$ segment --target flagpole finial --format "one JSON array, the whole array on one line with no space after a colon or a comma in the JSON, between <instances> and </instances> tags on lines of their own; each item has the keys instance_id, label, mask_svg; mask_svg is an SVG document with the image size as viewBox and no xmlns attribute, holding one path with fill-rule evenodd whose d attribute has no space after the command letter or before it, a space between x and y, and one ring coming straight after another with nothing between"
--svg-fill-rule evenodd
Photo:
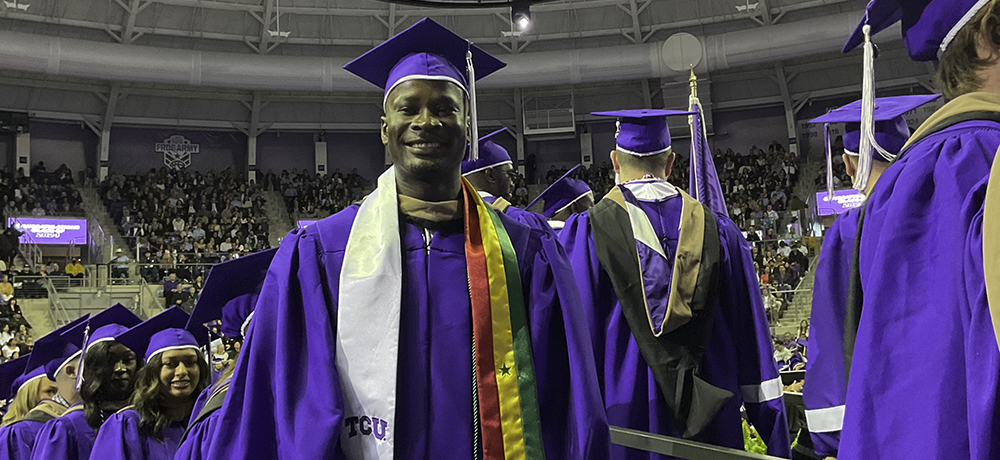
<instances>
[{"instance_id":1,"label":"flagpole finial","mask_svg":"<svg viewBox=\"0 0 1000 460\"><path fill-rule=\"evenodd\" d=\"M695 74L693 68L693 64L690 68L689 85L691 89L691 94L696 97L697 94L697 78Z\"/></svg>"}]
</instances>

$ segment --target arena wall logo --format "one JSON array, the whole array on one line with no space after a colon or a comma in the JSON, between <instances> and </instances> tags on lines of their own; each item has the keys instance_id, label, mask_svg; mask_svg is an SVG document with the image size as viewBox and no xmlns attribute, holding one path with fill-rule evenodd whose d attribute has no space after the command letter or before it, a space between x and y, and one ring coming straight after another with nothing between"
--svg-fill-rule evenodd
<instances>
[{"instance_id":1,"label":"arena wall logo","mask_svg":"<svg viewBox=\"0 0 1000 460\"><path fill-rule=\"evenodd\" d=\"M185 169L191 165L191 155L200 153L200 145L191 143L191 141L180 135L173 135L161 142L155 144L155 151L164 153L164 163L168 168L176 170Z\"/></svg>"}]
</instances>

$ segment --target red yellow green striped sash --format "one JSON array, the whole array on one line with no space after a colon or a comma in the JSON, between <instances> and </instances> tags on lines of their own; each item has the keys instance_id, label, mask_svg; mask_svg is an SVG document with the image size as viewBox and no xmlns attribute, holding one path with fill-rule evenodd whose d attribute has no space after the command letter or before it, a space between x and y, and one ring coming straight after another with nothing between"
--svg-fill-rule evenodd
<instances>
[{"instance_id":1,"label":"red yellow green striped sash","mask_svg":"<svg viewBox=\"0 0 1000 460\"><path fill-rule=\"evenodd\" d=\"M465 217L466 253L471 299L478 402L484 460L544 460L544 449L542 444L536 385L526 307L515 253L508 234L494 211L484 203L472 186L463 178Z\"/></svg>"}]
</instances>

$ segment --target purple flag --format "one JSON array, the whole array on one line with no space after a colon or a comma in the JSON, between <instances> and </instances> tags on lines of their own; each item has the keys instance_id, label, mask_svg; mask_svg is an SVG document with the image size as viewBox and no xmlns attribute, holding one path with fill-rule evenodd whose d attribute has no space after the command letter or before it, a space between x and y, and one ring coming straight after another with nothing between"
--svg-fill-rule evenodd
<instances>
[{"instance_id":1,"label":"purple flag","mask_svg":"<svg viewBox=\"0 0 1000 460\"><path fill-rule=\"evenodd\" d=\"M690 101L690 111L695 112L689 119L691 130L691 152L689 176L689 190L691 195L714 212L729 217L728 212L716 169L707 140L703 117L703 109L696 95L696 86L692 81L692 95Z\"/></svg>"}]
</instances>

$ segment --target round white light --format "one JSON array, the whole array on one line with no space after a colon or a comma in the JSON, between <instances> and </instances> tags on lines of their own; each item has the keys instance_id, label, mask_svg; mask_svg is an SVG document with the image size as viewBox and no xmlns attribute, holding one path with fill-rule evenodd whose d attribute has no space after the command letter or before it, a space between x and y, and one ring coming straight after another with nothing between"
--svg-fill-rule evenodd
<instances>
[{"instance_id":1,"label":"round white light","mask_svg":"<svg viewBox=\"0 0 1000 460\"><path fill-rule=\"evenodd\" d=\"M522 17L517 20L517 24L520 30L525 30L530 24L530 20L526 17Z\"/></svg>"}]
</instances>

